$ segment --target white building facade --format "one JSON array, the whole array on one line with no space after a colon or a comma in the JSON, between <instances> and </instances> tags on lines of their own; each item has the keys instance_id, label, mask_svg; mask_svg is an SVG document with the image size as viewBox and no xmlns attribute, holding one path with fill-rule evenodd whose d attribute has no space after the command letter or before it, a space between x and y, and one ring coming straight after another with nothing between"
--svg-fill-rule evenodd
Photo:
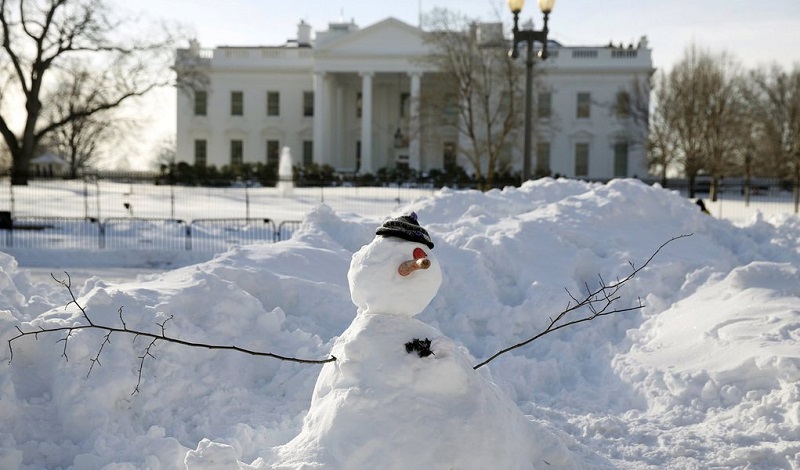
<instances>
[{"instance_id":1,"label":"white building facade","mask_svg":"<svg viewBox=\"0 0 800 470\"><path fill-rule=\"evenodd\" d=\"M198 43L179 51L177 67L180 73L189 62L206 78L193 94L178 90L177 109L177 160L196 165L224 166L252 162L277 164L282 146L290 147L295 163L329 165L341 173L373 173L382 168L407 167L424 173L458 163L470 171L457 155L461 139L451 127L427 128L420 124L421 91L434 76L423 59L429 52L421 29L391 18L361 29L352 23L333 23L312 40L309 25L300 23L297 39L279 47L219 47L212 50L200 49ZM630 97L628 91L635 79L646 84L652 72L651 52L643 39L638 45L626 47L566 47L552 44L548 61L535 63L534 72L540 76L534 113L536 119L532 168L539 173L596 179L647 175L643 128L633 117L617 111L617 104ZM522 169L523 131L515 134L509 157L515 169Z\"/></svg>"}]
</instances>

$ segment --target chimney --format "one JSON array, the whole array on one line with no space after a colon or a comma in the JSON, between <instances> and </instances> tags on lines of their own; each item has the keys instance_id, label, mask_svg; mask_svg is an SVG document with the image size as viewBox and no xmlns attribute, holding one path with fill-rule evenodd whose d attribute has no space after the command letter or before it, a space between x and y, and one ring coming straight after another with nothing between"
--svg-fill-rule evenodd
<instances>
[{"instance_id":1,"label":"chimney","mask_svg":"<svg viewBox=\"0 0 800 470\"><path fill-rule=\"evenodd\" d=\"M298 46L303 47L309 47L311 44L311 26L302 20L298 25L297 40Z\"/></svg>"}]
</instances>

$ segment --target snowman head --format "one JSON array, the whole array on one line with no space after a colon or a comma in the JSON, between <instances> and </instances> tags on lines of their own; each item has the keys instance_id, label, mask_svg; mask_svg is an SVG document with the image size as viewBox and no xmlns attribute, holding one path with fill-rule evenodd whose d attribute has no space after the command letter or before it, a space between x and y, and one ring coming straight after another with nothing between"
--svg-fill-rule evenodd
<instances>
[{"instance_id":1,"label":"snowman head","mask_svg":"<svg viewBox=\"0 0 800 470\"><path fill-rule=\"evenodd\" d=\"M417 215L413 213L389 220L376 230L376 237L352 256L348 278L352 300L358 308L359 313L368 313L413 316L421 312L435 296L442 281L441 269L435 256L432 252L433 244L427 232L417 224Z\"/></svg>"}]
</instances>

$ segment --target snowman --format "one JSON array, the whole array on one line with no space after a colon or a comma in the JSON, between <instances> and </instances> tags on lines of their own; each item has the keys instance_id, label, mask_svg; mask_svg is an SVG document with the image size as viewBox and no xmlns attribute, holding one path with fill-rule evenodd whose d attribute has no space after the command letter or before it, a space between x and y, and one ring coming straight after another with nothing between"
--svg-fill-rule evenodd
<instances>
[{"instance_id":1,"label":"snowman","mask_svg":"<svg viewBox=\"0 0 800 470\"><path fill-rule=\"evenodd\" d=\"M502 469L575 468L571 455L564 445L548 431L530 421L519 410L486 375L473 369L474 360L466 351L433 327L414 318L428 306L442 284L442 269L433 251L434 245L427 231L419 225L416 214L411 213L387 221L377 229L375 238L352 256L348 277L351 298L357 308L356 318L335 342L331 353L338 360L324 365L317 380L302 430L293 440L275 449L275 459L269 467L277 469L382 469L405 468L443 469Z\"/></svg>"}]
</instances>

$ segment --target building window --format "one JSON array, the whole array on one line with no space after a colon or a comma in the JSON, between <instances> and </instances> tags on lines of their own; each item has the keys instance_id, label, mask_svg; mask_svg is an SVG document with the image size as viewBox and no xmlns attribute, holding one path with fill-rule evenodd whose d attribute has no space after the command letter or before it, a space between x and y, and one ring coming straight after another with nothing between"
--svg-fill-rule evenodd
<instances>
[{"instance_id":1,"label":"building window","mask_svg":"<svg viewBox=\"0 0 800 470\"><path fill-rule=\"evenodd\" d=\"M460 111L458 95L454 93L445 93L443 98L442 115L442 124L454 125L457 123Z\"/></svg>"},{"instance_id":2,"label":"building window","mask_svg":"<svg viewBox=\"0 0 800 470\"><path fill-rule=\"evenodd\" d=\"M444 96L444 100L443 115L448 116L453 116L458 115L459 111L459 102L458 95L454 93L446 93Z\"/></svg>"},{"instance_id":3,"label":"building window","mask_svg":"<svg viewBox=\"0 0 800 470\"><path fill-rule=\"evenodd\" d=\"M231 91L231 116L243 116L243 91Z\"/></svg>"},{"instance_id":4,"label":"building window","mask_svg":"<svg viewBox=\"0 0 800 470\"><path fill-rule=\"evenodd\" d=\"M202 139L194 140L194 163L196 167L201 168L207 166L207 141Z\"/></svg>"},{"instance_id":5,"label":"building window","mask_svg":"<svg viewBox=\"0 0 800 470\"><path fill-rule=\"evenodd\" d=\"M302 156L304 167L313 163L313 140L303 140L303 152Z\"/></svg>"},{"instance_id":6,"label":"building window","mask_svg":"<svg viewBox=\"0 0 800 470\"><path fill-rule=\"evenodd\" d=\"M617 142L614 146L614 177L626 177L628 174L628 160L629 146L627 142Z\"/></svg>"},{"instance_id":7,"label":"building window","mask_svg":"<svg viewBox=\"0 0 800 470\"><path fill-rule=\"evenodd\" d=\"M577 94L577 99L576 118L590 118L591 101L591 97L590 93L582 92Z\"/></svg>"},{"instance_id":8,"label":"building window","mask_svg":"<svg viewBox=\"0 0 800 470\"><path fill-rule=\"evenodd\" d=\"M456 166L457 158L456 146L455 142L444 142L443 147L443 165L445 171L450 171L454 170Z\"/></svg>"},{"instance_id":9,"label":"building window","mask_svg":"<svg viewBox=\"0 0 800 470\"><path fill-rule=\"evenodd\" d=\"M575 176L579 177L582 176L588 176L589 170L589 143L575 143Z\"/></svg>"},{"instance_id":10,"label":"building window","mask_svg":"<svg viewBox=\"0 0 800 470\"><path fill-rule=\"evenodd\" d=\"M549 142L538 142L536 146L536 176L540 177L550 175L551 172L550 161L551 146Z\"/></svg>"},{"instance_id":11,"label":"building window","mask_svg":"<svg viewBox=\"0 0 800 470\"><path fill-rule=\"evenodd\" d=\"M243 165L243 140L230 140L230 164L235 167Z\"/></svg>"},{"instance_id":12,"label":"building window","mask_svg":"<svg viewBox=\"0 0 800 470\"><path fill-rule=\"evenodd\" d=\"M621 91L617 93L616 100L615 113L617 118L622 119L630 117L630 106L631 106L629 93L626 91Z\"/></svg>"},{"instance_id":13,"label":"building window","mask_svg":"<svg viewBox=\"0 0 800 470\"><path fill-rule=\"evenodd\" d=\"M208 96L207 91L203 90L194 90L194 115L199 116L207 116Z\"/></svg>"},{"instance_id":14,"label":"building window","mask_svg":"<svg viewBox=\"0 0 800 470\"><path fill-rule=\"evenodd\" d=\"M277 167L279 163L280 153L280 148L278 140L266 140L266 162L269 166L271 164Z\"/></svg>"},{"instance_id":15,"label":"building window","mask_svg":"<svg viewBox=\"0 0 800 470\"><path fill-rule=\"evenodd\" d=\"M400 117L405 117L410 116L410 93L404 92L400 94Z\"/></svg>"},{"instance_id":16,"label":"building window","mask_svg":"<svg viewBox=\"0 0 800 470\"><path fill-rule=\"evenodd\" d=\"M538 118L547 119L551 117L552 111L552 97L551 93L548 92L544 93L539 93L537 103L537 112Z\"/></svg>"},{"instance_id":17,"label":"building window","mask_svg":"<svg viewBox=\"0 0 800 470\"><path fill-rule=\"evenodd\" d=\"M358 94L357 92L356 105L356 117L361 119L362 115L362 105L363 101L361 92L359 92Z\"/></svg>"},{"instance_id":18,"label":"building window","mask_svg":"<svg viewBox=\"0 0 800 470\"><path fill-rule=\"evenodd\" d=\"M279 92L271 91L267 93L267 116L280 116L280 96Z\"/></svg>"},{"instance_id":19,"label":"building window","mask_svg":"<svg viewBox=\"0 0 800 470\"><path fill-rule=\"evenodd\" d=\"M310 117L314 115L314 91L304 91L303 94L303 117Z\"/></svg>"}]
</instances>

